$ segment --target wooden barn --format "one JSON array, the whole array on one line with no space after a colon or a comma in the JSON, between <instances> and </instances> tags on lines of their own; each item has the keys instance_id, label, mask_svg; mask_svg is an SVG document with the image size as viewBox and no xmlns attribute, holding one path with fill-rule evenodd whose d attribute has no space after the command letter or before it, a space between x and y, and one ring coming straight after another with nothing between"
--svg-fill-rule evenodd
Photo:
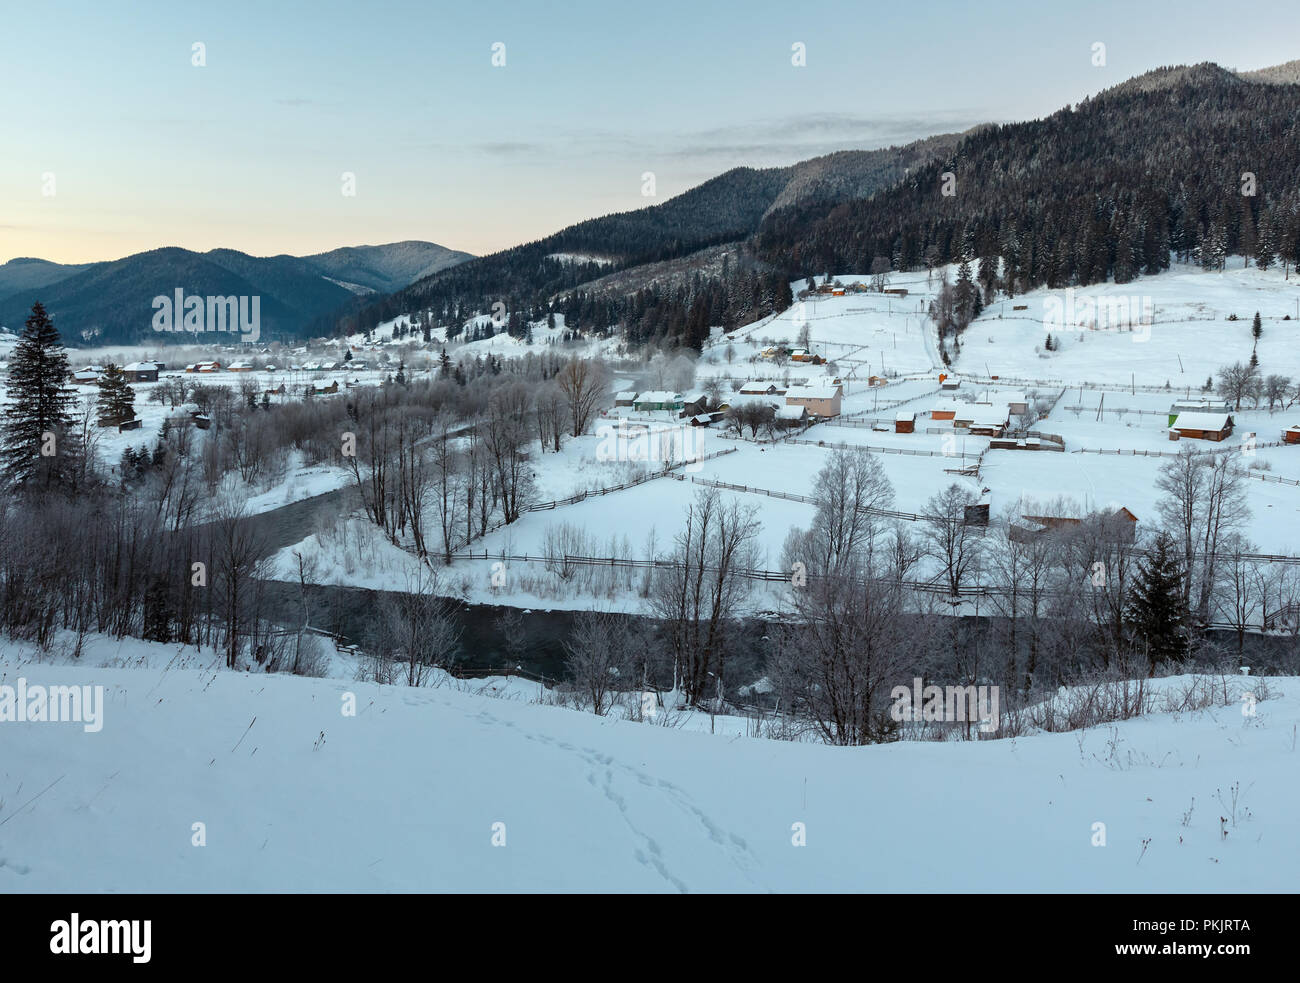
<instances>
[{"instance_id":1,"label":"wooden barn","mask_svg":"<svg viewBox=\"0 0 1300 983\"><path fill-rule=\"evenodd\" d=\"M930 409L930 419L938 421L954 421L959 407L955 402L946 400L937 403Z\"/></svg>"},{"instance_id":2,"label":"wooden barn","mask_svg":"<svg viewBox=\"0 0 1300 983\"><path fill-rule=\"evenodd\" d=\"M1218 442L1226 439L1233 431L1233 417L1226 413L1196 412L1181 412L1169 429L1169 440L1190 439L1198 439Z\"/></svg>"},{"instance_id":3,"label":"wooden barn","mask_svg":"<svg viewBox=\"0 0 1300 983\"><path fill-rule=\"evenodd\" d=\"M1024 515L1012 528L1010 534L1014 541L1023 542L1049 531L1067 530L1078 527L1084 520L1082 517L1053 515ZM1125 507L1120 507L1108 514L1101 514L1089 518L1098 518L1113 530L1122 542L1133 543L1136 538L1137 516Z\"/></svg>"},{"instance_id":4,"label":"wooden barn","mask_svg":"<svg viewBox=\"0 0 1300 983\"><path fill-rule=\"evenodd\" d=\"M900 411L896 413L895 422L895 432L909 434L914 433L916 412L912 411Z\"/></svg>"},{"instance_id":5,"label":"wooden barn","mask_svg":"<svg viewBox=\"0 0 1300 983\"><path fill-rule=\"evenodd\" d=\"M133 362L123 367L122 371L125 381L129 383L154 382L158 381L159 375L159 367L153 362Z\"/></svg>"}]
</instances>

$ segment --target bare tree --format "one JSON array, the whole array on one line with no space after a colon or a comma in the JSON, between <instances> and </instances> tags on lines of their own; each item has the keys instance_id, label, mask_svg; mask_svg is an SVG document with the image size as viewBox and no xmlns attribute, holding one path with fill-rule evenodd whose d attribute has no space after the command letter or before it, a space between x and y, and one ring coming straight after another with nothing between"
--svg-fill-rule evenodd
<instances>
[{"instance_id":1,"label":"bare tree","mask_svg":"<svg viewBox=\"0 0 1300 983\"><path fill-rule=\"evenodd\" d=\"M704 697L711 676L720 689L723 676L726 636L733 627L748 586L739 571L753 564L753 545L759 530L755 507L725 502L716 488L700 489L686 514L685 528L675 538L676 547L666 566L658 571L649 601L652 609L663 625L675 662L675 688L679 685L687 703L699 703Z\"/></svg>"},{"instance_id":2,"label":"bare tree","mask_svg":"<svg viewBox=\"0 0 1300 983\"><path fill-rule=\"evenodd\" d=\"M561 449L565 428L567 404L563 391L556 384L545 384L538 390L534 403L534 418L539 445L543 453L549 445L557 454Z\"/></svg>"},{"instance_id":3,"label":"bare tree","mask_svg":"<svg viewBox=\"0 0 1300 983\"><path fill-rule=\"evenodd\" d=\"M439 519L444 564L450 565L453 551L457 544L456 530L461 510L467 508L466 482L462 480L463 455L457 450L453 434L454 418L447 414L441 414L434 419L430 453L432 473L432 488L434 509Z\"/></svg>"},{"instance_id":4,"label":"bare tree","mask_svg":"<svg viewBox=\"0 0 1300 983\"><path fill-rule=\"evenodd\" d=\"M1181 549L1184 561L1184 592L1188 608L1203 624L1209 619L1211 598L1216 580L1217 554L1231 535L1239 531L1251 513L1246 498L1245 480L1235 454L1228 452L1210 455L1199 454L1186 447L1161 467L1156 486L1164 493L1157 507L1163 523Z\"/></svg>"},{"instance_id":5,"label":"bare tree","mask_svg":"<svg viewBox=\"0 0 1300 983\"><path fill-rule=\"evenodd\" d=\"M1291 390L1291 381L1289 377L1277 374L1271 374L1263 380L1263 395L1267 401L1269 412L1273 411L1275 406L1286 403L1288 394Z\"/></svg>"},{"instance_id":6,"label":"bare tree","mask_svg":"<svg viewBox=\"0 0 1300 983\"><path fill-rule=\"evenodd\" d=\"M530 475L527 466L526 446L529 439L528 419L531 406L529 389L524 383L512 382L499 387L490 397L484 427L484 445L494 468L497 493L505 522L510 523L519 517L531 491Z\"/></svg>"},{"instance_id":7,"label":"bare tree","mask_svg":"<svg viewBox=\"0 0 1300 983\"><path fill-rule=\"evenodd\" d=\"M984 545L981 530L967 522L967 508L977 503L977 497L968 489L954 482L946 489L928 499L923 516L923 537L929 555L937 559L943 566L943 576L951 597L957 598L967 577L978 568Z\"/></svg>"},{"instance_id":8,"label":"bare tree","mask_svg":"<svg viewBox=\"0 0 1300 983\"><path fill-rule=\"evenodd\" d=\"M568 406L572 437L577 437L585 433L608 388L608 380L602 363L588 359L579 359L575 357L568 361L556 377L556 383Z\"/></svg>"},{"instance_id":9,"label":"bare tree","mask_svg":"<svg viewBox=\"0 0 1300 983\"><path fill-rule=\"evenodd\" d=\"M1240 660L1244 650L1244 636L1259 605L1259 582L1257 576L1258 564L1244 555L1255 551L1256 545L1234 533L1223 543L1227 556L1220 566L1219 583L1213 594L1214 607L1224 622L1232 628L1237 637L1237 655Z\"/></svg>"},{"instance_id":10,"label":"bare tree","mask_svg":"<svg viewBox=\"0 0 1300 983\"><path fill-rule=\"evenodd\" d=\"M625 617L614 613L598 611L582 611L575 616L573 628L564 645L568 672L574 686L589 701L595 715L604 715L613 703L615 682L627 667L627 657L631 644L631 633Z\"/></svg>"},{"instance_id":11,"label":"bare tree","mask_svg":"<svg viewBox=\"0 0 1300 983\"><path fill-rule=\"evenodd\" d=\"M405 591L385 594L379 603L379 647L382 658L400 666L403 679L409 687L425 685L434 667L447 667L458 648L461 630L454 616L453 601L437 596L438 580L437 572L422 564L408 581Z\"/></svg>"},{"instance_id":12,"label":"bare tree","mask_svg":"<svg viewBox=\"0 0 1300 983\"><path fill-rule=\"evenodd\" d=\"M1254 393L1258 393L1262 388L1259 383L1257 368L1238 362L1219 369L1216 390L1220 397L1233 404L1234 410L1240 410L1241 401Z\"/></svg>"}]
</instances>

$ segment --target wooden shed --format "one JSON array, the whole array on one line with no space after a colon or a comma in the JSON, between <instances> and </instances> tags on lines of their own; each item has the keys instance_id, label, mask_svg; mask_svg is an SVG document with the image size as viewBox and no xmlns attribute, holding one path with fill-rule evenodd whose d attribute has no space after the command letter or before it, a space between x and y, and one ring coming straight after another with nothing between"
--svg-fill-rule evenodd
<instances>
[{"instance_id":1,"label":"wooden shed","mask_svg":"<svg viewBox=\"0 0 1300 983\"><path fill-rule=\"evenodd\" d=\"M1233 431L1233 417L1226 413L1194 412L1184 412L1179 414L1169 429L1170 440L1178 440L1184 438L1205 440L1218 442L1226 439Z\"/></svg>"}]
</instances>

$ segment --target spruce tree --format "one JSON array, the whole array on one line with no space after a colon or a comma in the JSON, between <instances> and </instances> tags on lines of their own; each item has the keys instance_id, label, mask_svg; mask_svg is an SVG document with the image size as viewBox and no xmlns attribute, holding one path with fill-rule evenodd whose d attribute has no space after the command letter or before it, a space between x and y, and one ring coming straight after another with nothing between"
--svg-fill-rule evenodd
<instances>
[{"instance_id":1,"label":"spruce tree","mask_svg":"<svg viewBox=\"0 0 1300 983\"><path fill-rule=\"evenodd\" d=\"M45 488L75 484L76 460L71 409L75 396L64 386L69 374L68 359L52 321L40 302L35 302L23 333L11 355L7 390L10 401L3 414L3 426L0 430L0 472L9 481L21 486Z\"/></svg>"},{"instance_id":2,"label":"spruce tree","mask_svg":"<svg viewBox=\"0 0 1300 983\"><path fill-rule=\"evenodd\" d=\"M964 330L977 313L978 293L974 284L969 264L964 258L959 267L955 290L955 303L958 334Z\"/></svg>"},{"instance_id":3,"label":"spruce tree","mask_svg":"<svg viewBox=\"0 0 1300 983\"><path fill-rule=\"evenodd\" d=\"M1138 576L1131 593L1128 616L1135 639L1147 652L1152 672L1158 662L1180 658L1186 654L1188 619L1183 601L1182 578L1174 544L1168 535L1162 531L1139 564Z\"/></svg>"},{"instance_id":4,"label":"spruce tree","mask_svg":"<svg viewBox=\"0 0 1300 983\"><path fill-rule=\"evenodd\" d=\"M98 395L97 418L100 427L110 427L134 419L134 392L127 382L121 368L109 362L105 367L98 384Z\"/></svg>"},{"instance_id":5,"label":"spruce tree","mask_svg":"<svg viewBox=\"0 0 1300 983\"><path fill-rule=\"evenodd\" d=\"M1252 336L1256 342L1258 341L1262 335L1262 322L1260 313L1257 311L1254 316L1252 326Z\"/></svg>"}]
</instances>

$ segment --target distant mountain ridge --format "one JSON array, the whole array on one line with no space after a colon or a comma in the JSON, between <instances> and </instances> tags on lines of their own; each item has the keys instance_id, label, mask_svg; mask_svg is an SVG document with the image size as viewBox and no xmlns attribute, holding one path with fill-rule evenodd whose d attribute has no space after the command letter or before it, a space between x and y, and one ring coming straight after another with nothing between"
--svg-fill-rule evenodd
<instances>
[{"instance_id":1,"label":"distant mountain ridge","mask_svg":"<svg viewBox=\"0 0 1300 983\"><path fill-rule=\"evenodd\" d=\"M89 268L96 264L61 264L37 258L23 257L14 259L0 265L0 299L17 290L37 289L70 277Z\"/></svg>"},{"instance_id":2,"label":"distant mountain ridge","mask_svg":"<svg viewBox=\"0 0 1300 983\"><path fill-rule=\"evenodd\" d=\"M426 277L385 298L354 300L351 313L336 324L317 324L312 333L364 330L399 315L422 309L434 309L440 318L490 310L493 303L503 300L512 311L598 280L608 284L622 282L608 275L648 264L673 263L693 254L710 255L711 248L749 239L771 212L796 205L827 205L867 197L896 183L917 167L951 150L963 135L947 133L900 146L868 151L843 151L780 168L734 168L660 204L586 220L539 240L474 259ZM574 258L599 256L604 262L583 262Z\"/></svg>"},{"instance_id":3,"label":"distant mountain ridge","mask_svg":"<svg viewBox=\"0 0 1300 983\"><path fill-rule=\"evenodd\" d=\"M998 269L995 260L1010 260L1016 290L1088 284L1108 279L1121 283L1168 268L1171 254L1220 269L1225 255L1245 255L1271 262L1296 262L1300 236L1300 85L1270 80L1286 72L1262 69L1261 80L1206 63L1157 68L1043 118L985 128L967 135L950 154L933 159L884 192L840 206L798 206L769 215L757 237L757 253L764 261L789 272L868 269L878 256L890 260L895 269L917 269L969 259L986 272ZM946 180L955 192L943 193Z\"/></svg>"},{"instance_id":4,"label":"distant mountain ridge","mask_svg":"<svg viewBox=\"0 0 1300 983\"><path fill-rule=\"evenodd\" d=\"M165 247L106 262L68 265L30 258L14 259L0 266L0 325L19 332L34 300L42 300L69 344L126 343L142 340L165 341L152 329L153 297L172 295L177 288L192 296L260 296L262 337L298 337L310 322L344 306L361 290L369 294L386 294L472 257L431 242L409 240L385 245L348 247L304 257L285 256L257 257L231 249L216 249L201 253L176 247Z\"/></svg>"}]
</instances>

